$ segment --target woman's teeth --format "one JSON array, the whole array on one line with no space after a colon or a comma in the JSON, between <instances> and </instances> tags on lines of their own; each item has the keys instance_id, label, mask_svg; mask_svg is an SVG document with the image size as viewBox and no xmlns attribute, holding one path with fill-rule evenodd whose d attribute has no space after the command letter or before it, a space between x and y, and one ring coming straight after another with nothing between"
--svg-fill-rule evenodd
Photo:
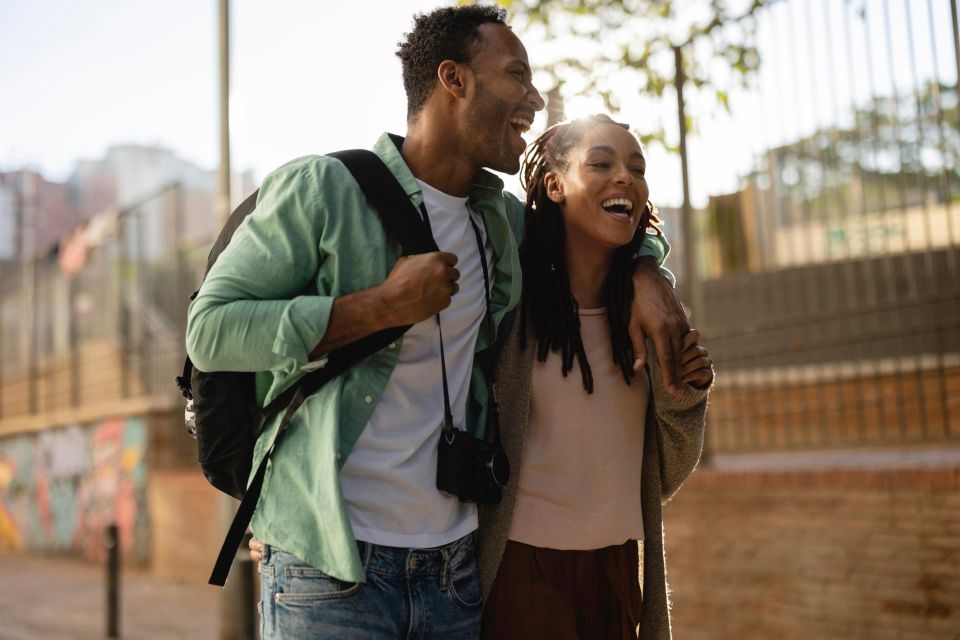
<instances>
[{"instance_id":1,"label":"woman's teeth","mask_svg":"<svg viewBox=\"0 0 960 640\"><path fill-rule=\"evenodd\" d=\"M600 206L607 212L620 217L629 218L634 205L629 199L623 198L614 198L603 201Z\"/></svg>"}]
</instances>

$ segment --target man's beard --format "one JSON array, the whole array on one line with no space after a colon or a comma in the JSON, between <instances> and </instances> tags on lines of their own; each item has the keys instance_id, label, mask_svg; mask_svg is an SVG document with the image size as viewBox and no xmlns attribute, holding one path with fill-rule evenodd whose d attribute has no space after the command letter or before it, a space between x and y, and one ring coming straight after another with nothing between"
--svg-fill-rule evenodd
<instances>
[{"instance_id":1,"label":"man's beard","mask_svg":"<svg viewBox=\"0 0 960 640\"><path fill-rule=\"evenodd\" d=\"M505 139L504 133L510 118L510 109L501 101L493 97L484 89L482 84L478 84L477 96L464 115L466 129L474 157L478 160L481 166L505 173L515 173L519 167L519 159L510 149Z\"/></svg>"}]
</instances>

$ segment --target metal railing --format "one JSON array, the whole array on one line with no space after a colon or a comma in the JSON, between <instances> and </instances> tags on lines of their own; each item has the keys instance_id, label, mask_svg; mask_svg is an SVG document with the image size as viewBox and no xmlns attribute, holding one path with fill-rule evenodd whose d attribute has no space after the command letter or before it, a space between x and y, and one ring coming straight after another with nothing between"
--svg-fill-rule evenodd
<instances>
[{"instance_id":1,"label":"metal railing","mask_svg":"<svg viewBox=\"0 0 960 640\"><path fill-rule=\"evenodd\" d=\"M209 199L184 189L180 184L171 184L120 210L105 212L87 223L84 233L76 234L71 241L83 243L81 248L62 245L59 254L6 266L0 273L0 424L13 425L31 416L68 412L135 398L176 398L171 377L179 370L184 354L183 336L189 292L195 287L204 262L201 247L208 245L212 227L188 223L185 199L189 197L195 210L209 205ZM62 259L68 250L74 258Z\"/></svg>"},{"instance_id":2,"label":"metal railing","mask_svg":"<svg viewBox=\"0 0 960 640\"><path fill-rule=\"evenodd\" d=\"M711 197L707 211L696 214L698 268L703 306L693 314L720 372L711 406L709 447L714 452L960 443L960 103L957 74L947 72L957 61L956 3L951 0L868 0L816 3L809 0L785 0L758 11L754 36L764 64L753 87L730 98L732 112L724 124L752 150L752 163L743 168L740 190ZM708 148L712 128L705 127L689 153ZM807 59L806 72L795 63Z\"/></svg>"}]
</instances>

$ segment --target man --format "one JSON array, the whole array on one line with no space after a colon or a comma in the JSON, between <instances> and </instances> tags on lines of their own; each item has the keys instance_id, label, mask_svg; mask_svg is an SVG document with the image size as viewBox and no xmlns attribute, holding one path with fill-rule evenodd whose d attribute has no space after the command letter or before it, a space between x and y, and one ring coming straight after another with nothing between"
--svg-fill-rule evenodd
<instances>
[{"instance_id":1,"label":"man","mask_svg":"<svg viewBox=\"0 0 960 640\"><path fill-rule=\"evenodd\" d=\"M408 102L408 130L405 139L384 134L373 148L417 206L424 205L440 252L400 258L399 246L385 231L342 163L324 156L292 161L265 178L256 208L211 270L189 312L187 342L192 362L201 370L257 371L261 401L271 400L331 350L390 326L413 325L403 338L345 372L303 403L271 456L252 527L261 544L263 638L330 637L475 638L479 632L481 602L471 535L477 525L476 507L436 488L437 450L444 412L437 313L440 318L450 401L455 426L481 434L488 384L473 355L487 349L503 317L518 301L521 281L517 251L523 207L486 168L515 174L526 144L522 138L545 103L533 85L525 48L505 24L505 12L495 7L466 6L440 9L418 17L399 50ZM681 320L670 288L656 267L666 248L652 237L634 279L643 299L661 302L635 312L634 344L644 346L644 324L668 359L671 347L678 355ZM254 468L276 438L277 419L261 435L255 451ZM317 284L318 296L298 296L311 280ZM489 266L489 320L485 292L484 261Z\"/></svg>"}]
</instances>

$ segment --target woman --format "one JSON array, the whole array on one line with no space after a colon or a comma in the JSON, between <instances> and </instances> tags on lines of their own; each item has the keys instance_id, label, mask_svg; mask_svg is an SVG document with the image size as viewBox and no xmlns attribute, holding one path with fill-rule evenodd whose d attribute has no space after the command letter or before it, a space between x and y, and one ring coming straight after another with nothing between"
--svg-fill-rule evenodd
<instances>
[{"instance_id":1,"label":"woman","mask_svg":"<svg viewBox=\"0 0 960 640\"><path fill-rule=\"evenodd\" d=\"M505 448L514 470L501 503L481 508L478 553L481 583L485 597L484 638L636 638L639 624L642 640L670 638L660 507L693 470L701 454L708 387L713 379L712 364L694 329L684 339L681 398L668 395L655 358L650 356L650 370L634 371L634 356L627 331L632 293L628 265L647 231L658 222L648 197L643 150L628 128L600 115L550 127L528 150L522 175L527 193L526 236L520 253L524 279L520 312L503 351L497 377ZM638 581L638 546L636 540L643 540L643 592Z\"/></svg>"}]
</instances>

